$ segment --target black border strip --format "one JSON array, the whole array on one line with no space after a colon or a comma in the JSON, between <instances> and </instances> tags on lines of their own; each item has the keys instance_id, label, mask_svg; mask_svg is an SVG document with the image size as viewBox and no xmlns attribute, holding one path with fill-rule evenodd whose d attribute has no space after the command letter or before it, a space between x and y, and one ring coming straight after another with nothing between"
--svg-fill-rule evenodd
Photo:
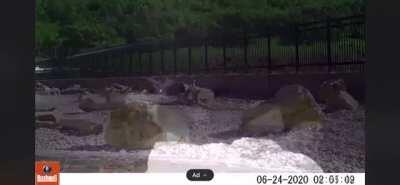
<instances>
[{"instance_id":1,"label":"black border strip","mask_svg":"<svg viewBox=\"0 0 400 185\"><path fill-rule=\"evenodd\" d=\"M34 126L33 122L34 116L33 75L34 20L35 18L35 0L2 0L0 7L0 21L1 25L0 30L0 88L0 107L1 111L0 118L0 143L0 158L1 162L0 167L0 184L18 184L25 185L34 184L34 148L35 144L34 139Z\"/></svg>"}]
</instances>

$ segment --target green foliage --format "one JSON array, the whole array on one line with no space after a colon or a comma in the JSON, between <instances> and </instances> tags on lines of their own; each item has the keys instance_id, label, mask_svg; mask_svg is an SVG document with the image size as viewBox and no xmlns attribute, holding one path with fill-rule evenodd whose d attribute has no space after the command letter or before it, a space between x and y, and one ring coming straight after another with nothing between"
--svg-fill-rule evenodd
<instances>
[{"instance_id":1,"label":"green foliage","mask_svg":"<svg viewBox=\"0 0 400 185\"><path fill-rule=\"evenodd\" d=\"M294 22L310 21L323 18L328 15L333 16L343 16L363 12L365 8L365 0L250 0L131 0L37 0L36 45L37 49L56 47L60 46L79 49L106 47L138 41L179 37L186 38L201 37L218 30L223 30L236 34L244 28L262 32L268 27L290 24Z\"/></svg>"}]
</instances>

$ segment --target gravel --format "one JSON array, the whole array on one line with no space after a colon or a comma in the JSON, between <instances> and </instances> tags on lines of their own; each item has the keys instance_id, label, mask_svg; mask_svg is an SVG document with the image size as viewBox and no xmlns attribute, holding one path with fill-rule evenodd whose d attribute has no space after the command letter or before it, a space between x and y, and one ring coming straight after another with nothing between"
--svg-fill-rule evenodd
<instances>
[{"instance_id":1,"label":"gravel","mask_svg":"<svg viewBox=\"0 0 400 185\"><path fill-rule=\"evenodd\" d=\"M191 143L163 142L157 142L153 150L139 150L133 151L117 150L107 145L104 140L104 134L85 136L81 137L65 135L56 130L43 128L35 129L36 139L35 145L37 158L58 158L63 161L71 161L75 158L84 161L88 161L95 156L101 161L111 161L110 163L119 163L135 159L142 160L147 158L149 165L146 171L150 171L152 162L162 159L170 161L185 161L189 163L195 161L206 164L215 163L216 167L221 167L221 171L237 171L246 172L250 171L277 172L332 172L336 173L347 172L365 172L365 111L363 106L356 111L340 111L327 114L323 129L311 128L298 129L283 133L254 138L243 137L237 131L241 122L242 109L246 109L259 103L261 101L224 98L217 98L218 103L226 105L226 109L216 110L208 110L198 106L179 106L183 112L191 116L195 120L190 126L190 133ZM132 93L127 96L126 102L145 102L154 104L162 102L174 101L174 97L169 97L161 95L149 95ZM109 122L110 111L101 111L74 115L74 117L84 118L104 126ZM62 95L57 97L58 101L51 97L52 103L56 105L57 109L63 111L78 111L77 104L69 94L66 98ZM136 171L128 165L132 163L126 162L125 167L117 165L119 170L123 169ZM89 167L84 167L78 172L90 172ZM100 171L96 167L93 171ZM170 172L173 169L167 168ZM41 100L45 99L42 95Z\"/></svg>"}]
</instances>

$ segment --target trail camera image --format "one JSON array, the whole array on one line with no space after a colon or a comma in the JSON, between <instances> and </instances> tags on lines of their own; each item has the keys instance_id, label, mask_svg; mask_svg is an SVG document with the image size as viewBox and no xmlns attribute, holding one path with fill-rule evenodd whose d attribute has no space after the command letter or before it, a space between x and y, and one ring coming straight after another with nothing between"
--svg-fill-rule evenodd
<instances>
[{"instance_id":1,"label":"trail camera image","mask_svg":"<svg viewBox=\"0 0 400 185\"><path fill-rule=\"evenodd\" d=\"M262 172L266 173L295 172L330 172L334 173L365 172L365 77L366 59L365 0L339 0L335 1L247 0L230 1L222 0L68 0L37 0L35 63L36 84L35 89L35 160L60 160L62 173L73 172L83 173L96 172L185 172L190 169L211 169L215 172Z\"/></svg>"}]
</instances>

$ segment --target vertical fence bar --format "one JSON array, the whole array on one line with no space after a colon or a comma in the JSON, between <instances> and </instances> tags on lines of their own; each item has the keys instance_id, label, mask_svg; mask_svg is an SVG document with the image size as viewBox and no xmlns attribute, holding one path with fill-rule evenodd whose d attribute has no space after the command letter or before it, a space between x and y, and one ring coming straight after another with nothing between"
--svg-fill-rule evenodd
<instances>
[{"instance_id":1,"label":"vertical fence bar","mask_svg":"<svg viewBox=\"0 0 400 185\"><path fill-rule=\"evenodd\" d=\"M245 72L247 72L249 67L248 60L248 38L246 30L244 33L244 62Z\"/></svg>"},{"instance_id":2,"label":"vertical fence bar","mask_svg":"<svg viewBox=\"0 0 400 185\"><path fill-rule=\"evenodd\" d=\"M191 74L192 72L192 68L191 55L192 55L191 50L192 52L190 45L188 48L188 73Z\"/></svg>"},{"instance_id":3,"label":"vertical fence bar","mask_svg":"<svg viewBox=\"0 0 400 185\"><path fill-rule=\"evenodd\" d=\"M97 66L96 68L96 63L97 55L93 55L92 57L91 70L91 74L92 78L95 73Z\"/></svg>"},{"instance_id":4,"label":"vertical fence bar","mask_svg":"<svg viewBox=\"0 0 400 185\"><path fill-rule=\"evenodd\" d=\"M331 47L331 22L329 17L327 17L326 24L326 32L327 44L326 48L327 46L327 54L328 68L328 72L331 72L333 66L332 65Z\"/></svg>"},{"instance_id":5,"label":"vertical fence bar","mask_svg":"<svg viewBox=\"0 0 400 185\"><path fill-rule=\"evenodd\" d=\"M104 61L104 65L102 71L103 75L101 76L106 76L107 71L105 70L109 68L109 58L108 54L105 54L104 58L105 60Z\"/></svg>"},{"instance_id":6,"label":"vertical fence bar","mask_svg":"<svg viewBox=\"0 0 400 185\"><path fill-rule=\"evenodd\" d=\"M226 69L226 43L224 38L223 41L223 68L224 72L228 71Z\"/></svg>"},{"instance_id":7,"label":"vertical fence bar","mask_svg":"<svg viewBox=\"0 0 400 185\"><path fill-rule=\"evenodd\" d=\"M133 54L134 53L130 52L129 57L129 68L128 73L129 71L129 75L132 74L133 70Z\"/></svg>"},{"instance_id":8,"label":"vertical fence bar","mask_svg":"<svg viewBox=\"0 0 400 185\"><path fill-rule=\"evenodd\" d=\"M267 50L268 58L268 73L271 73L272 67L272 63L271 48L271 36L272 35L268 34L267 41L267 48L268 52Z\"/></svg>"},{"instance_id":9,"label":"vertical fence bar","mask_svg":"<svg viewBox=\"0 0 400 185\"><path fill-rule=\"evenodd\" d=\"M160 56L161 69L161 73L164 74L165 74L165 70L164 57L164 49L165 48L161 47Z\"/></svg>"},{"instance_id":10,"label":"vertical fence bar","mask_svg":"<svg viewBox=\"0 0 400 185\"><path fill-rule=\"evenodd\" d=\"M295 66L296 70L296 75L299 71L300 64L299 51L299 38L300 30L298 25L296 24L294 29L295 31L295 62L296 62Z\"/></svg>"},{"instance_id":11,"label":"vertical fence bar","mask_svg":"<svg viewBox=\"0 0 400 185\"><path fill-rule=\"evenodd\" d=\"M125 51L122 51L120 54L120 58L119 67L120 75L126 75L125 69L124 66L124 61Z\"/></svg>"},{"instance_id":12,"label":"vertical fence bar","mask_svg":"<svg viewBox=\"0 0 400 185\"><path fill-rule=\"evenodd\" d=\"M174 41L173 56L174 71L174 74L177 74L177 48L176 41Z\"/></svg>"},{"instance_id":13,"label":"vertical fence bar","mask_svg":"<svg viewBox=\"0 0 400 185\"><path fill-rule=\"evenodd\" d=\"M149 74L152 75L153 73L153 64L152 55L152 51L150 51L149 54Z\"/></svg>"},{"instance_id":14,"label":"vertical fence bar","mask_svg":"<svg viewBox=\"0 0 400 185\"><path fill-rule=\"evenodd\" d=\"M142 60L142 52L140 51L138 52L138 56L139 70L139 74L143 75L143 71Z\"/></svg>"},{"instance_id":15,"label":"vertical fence bar","mask_svg":"<svg viewBox=\"0 0 400 185\"><path fill-rule=\"evenodd\" d=\"M209 72L208 57L208 43L206 39L205 41L204 48L205 46L204 50L205 49L204 53L205 51L205 61L204 62L206 71Z\"/></svg>"}]
</instances>

